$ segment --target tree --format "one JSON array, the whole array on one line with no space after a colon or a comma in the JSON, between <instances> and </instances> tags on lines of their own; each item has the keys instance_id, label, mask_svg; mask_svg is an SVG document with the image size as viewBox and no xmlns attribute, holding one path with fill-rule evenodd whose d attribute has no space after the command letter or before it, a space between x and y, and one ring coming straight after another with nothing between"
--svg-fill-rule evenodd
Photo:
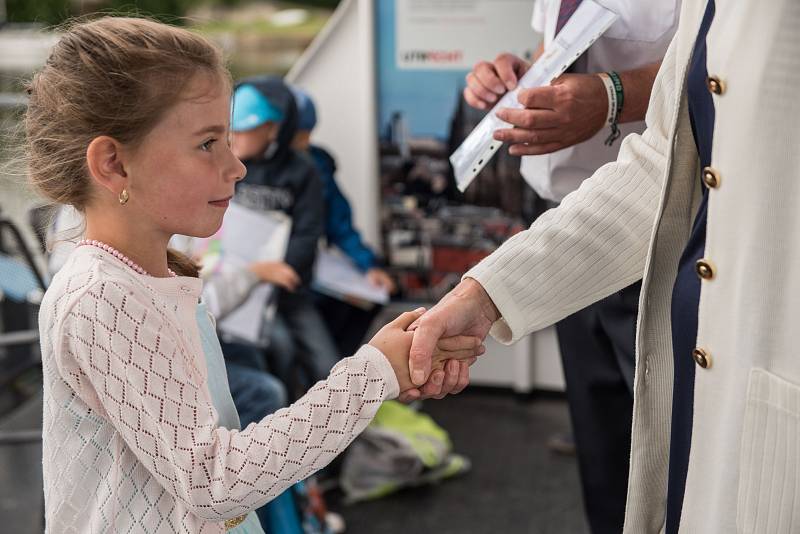
<instances>
[{"instance_id":1,"label":"tree","mask_svg":"<svg viewBox=\"0 0 800 534\"><path fill-rule=\"evenodd\" d=\"M9 22L38 22L50 25L60 23L71 15L71 4L69 0L6 0L7 17Z\"/></svg>"},{"instance_id":2,"label":"tree","mask_svg":"<svg viewBox=\"0 0 800 534\"><path fill-rule=\"evenodd\" d=\"M243 4L252 0L92 0L6 0L8 17L9 22L39 22L49 25L59 24L71 16L85 14L88 7L90 11L99 10L127 14L139 14L151 16L164 21L175 23L180 23L179 17L183 17L190 7L203 3L213 3L231 6ZM294 0L294 4L319 7L334 8L340 0Z\"/></svg>"},{"instance_id":3,"label":"tree","mask_svg":"<svg viewBox=\"0 0 800 534\"><path fill-rule=\"evenodd\" d=\"M154 17L154 18L173 23L181 23L177 18L184 16L188 8L199 3L197 0L110 0L108 3L110 8L114 11L118 13L140 14Z\"/></svg>"}]
</instances>

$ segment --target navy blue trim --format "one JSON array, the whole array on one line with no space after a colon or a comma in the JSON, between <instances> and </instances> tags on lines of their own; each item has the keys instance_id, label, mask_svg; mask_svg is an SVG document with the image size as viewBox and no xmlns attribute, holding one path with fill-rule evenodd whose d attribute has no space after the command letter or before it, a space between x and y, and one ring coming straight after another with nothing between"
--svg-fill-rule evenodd
<instances>
[{"instance_id":1,"label":"navy blue trim","mask_svg":"<svg viewBox=\"0 0 800 534\"><path fill-rule=\"evenodd\" d=\"M671 312L674 361L674 378L666 520L666 534L678 534L687 475L692 434L695 366L692 356L697 336L698 314L701 282L695 271L695 263L704 256L706 235L708 191L702 181L703 197L694 221L689 240L680 260L678 272L673 290ZM715 14L715 0L709 0L706 9L695 44L687 80L688 105L693 134L702 166L710 166L715 114L713 98L706 86L707 72L707 55L706 38Z\"/></svg>"}]
</instances>

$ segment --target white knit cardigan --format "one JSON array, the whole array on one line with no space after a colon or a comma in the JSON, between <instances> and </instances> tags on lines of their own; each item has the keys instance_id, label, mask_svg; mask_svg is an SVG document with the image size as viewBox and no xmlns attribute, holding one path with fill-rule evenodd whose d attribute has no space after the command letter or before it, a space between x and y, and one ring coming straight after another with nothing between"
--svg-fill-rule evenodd
<instances>
[{"instance_id":1,"label":"white knit cardigan","mask_svg":"<svg viewBox=\"0 0 800 534\"><path fill-rule=\"evenodd\" d=\"M76 249L54 279L45 296L40 313L44 383L43 465L47 532L58 533L211 533L224 532L224 521L257 508L293 484L326 465L366 427L383 401L398 396L398 384L389 362L380 351L368 345L334 367L328 379L317 384L299 402L239 431L218 427L218 417L210 397L195 312L202 285L198 279L180 277L167 279L138 275L105 251L86 246Z\"/></svg>"}]
</instances>

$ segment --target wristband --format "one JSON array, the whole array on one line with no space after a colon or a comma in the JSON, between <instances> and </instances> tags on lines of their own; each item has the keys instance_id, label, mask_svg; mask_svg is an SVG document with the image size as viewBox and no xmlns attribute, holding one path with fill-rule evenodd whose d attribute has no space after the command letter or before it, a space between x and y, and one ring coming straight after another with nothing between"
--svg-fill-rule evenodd
<instances>
[{"instance_id":1,"label":"wristband","mask_svg":"<svg viewBox=\"0 0 800 534\"><path fill-rule=\"evenodd\" d=\"M618 126L618 122L624 103L624 92L621 80L618 74L614 71L599 74L606 88L609 99L609 111L607 119L611 132L605 142L606 146L611 146L620 137L621 133Z\"/></svg>"},{"instance_id":2,"label":"wristband","mask_svg":"<svg viewBox=\"0 0 800 534\"><path fill-rule=\"evenodd\" d=\"M616 93L613 82L607 73L600 73L596 75L602 80L605 87L608 100L608 112L604 124L608 125L612 124L616 115L617 101Z\"/></svg>"}]
</instances>

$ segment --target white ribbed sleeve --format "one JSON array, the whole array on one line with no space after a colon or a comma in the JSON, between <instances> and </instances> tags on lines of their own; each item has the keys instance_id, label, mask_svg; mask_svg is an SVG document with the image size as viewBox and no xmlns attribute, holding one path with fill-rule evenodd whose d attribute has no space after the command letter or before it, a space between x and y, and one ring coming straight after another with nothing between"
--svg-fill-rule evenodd
<instances>
[{"instance_id":1,"label":"white ribbed sleeve","mask_svg":"<svg viewBox=\"0 0 800 534\"><path fill-rule=\"evenodd\" d=\"M527 230L513 237L464 276L475 278L486 290L502 314L502 319L493 326L492 333L500 342L511 343L533 331L540 329L642 278L651 236L664 182L675 96L672 63L666 57L654 85L646 120L648 128L642 135L629 135L622 144L617 161L603 166L576 191L566 197L559 207L546 212Z\"/></svg>"}]
</instances>

